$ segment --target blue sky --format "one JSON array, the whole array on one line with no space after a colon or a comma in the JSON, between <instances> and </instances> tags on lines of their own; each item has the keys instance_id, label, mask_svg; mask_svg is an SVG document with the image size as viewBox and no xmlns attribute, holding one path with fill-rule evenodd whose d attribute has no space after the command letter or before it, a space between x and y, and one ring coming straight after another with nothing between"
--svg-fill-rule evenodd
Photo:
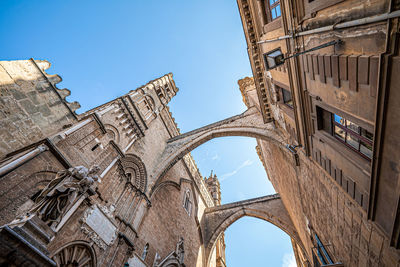
<instances>
[{"instance_id":1,"label":"blue sky","mask_svg":"<svg viewBox=\"0 0 400 267\"><path fill-rule=\"evenodd\" d=\"M56 86L73 91L68 101L79 101L82 107L78 112L83 112L123 94L169 72L173 72L175 81L180 90L169 105L182 133L242 112L245 108L237 83L238 79L251 75L244 36L236 1L232 0L216 0L122 1L103 1L99 0L67 1L1 0L0 5L0 60L9 60L34 58L48 60L53 64L48 73L61 75L64 81ZM221 179L223 203L275 193L255 152L255 139L240 137L227 137L212 140L198 148L192 153L203 175L208 176L212 169ZM276 227L262 220L251 218L242 218L226 230L226 252L228 267L259 266L289 266L292 253L289 237Z\"/></svg>"}]
</instances>

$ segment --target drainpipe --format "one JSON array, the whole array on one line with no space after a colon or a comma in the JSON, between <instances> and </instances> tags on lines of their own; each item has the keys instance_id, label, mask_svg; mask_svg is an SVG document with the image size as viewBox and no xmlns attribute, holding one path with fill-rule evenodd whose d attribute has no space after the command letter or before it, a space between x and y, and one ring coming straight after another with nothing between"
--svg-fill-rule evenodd
<instances>
[{"instance_id":1,"label":"drainpipe","mask_svg":"<svg viewBox=\"0 0 400 267\"><path fill-rule=\"evenodd\" d=\"M0 177L1 177L20 166L28 161L32 159L43 152L48 150L49 148L45 145L41 145L37 147L37 148L30 152L24 155L1 167L0 168Z\"/></svg>"},{"instance_id":2,"label":"drainpipe","mask_svg":"<svg viewBox=\"0 0 400 267\"><path fill-rule=\"evenodd\" d=\"M367 24L382 21L393 18L400 17L400 10L392 12L360 19L359 19L347 22L340 23L311 30L295 33L297 34L291 35L287 35L278 37L278 38L260 41L257 43L266 43L273 42L285 39L318 33L329 31L333 31L337 29L340 29L352 27Z\"/></svg>"}]
</instances>

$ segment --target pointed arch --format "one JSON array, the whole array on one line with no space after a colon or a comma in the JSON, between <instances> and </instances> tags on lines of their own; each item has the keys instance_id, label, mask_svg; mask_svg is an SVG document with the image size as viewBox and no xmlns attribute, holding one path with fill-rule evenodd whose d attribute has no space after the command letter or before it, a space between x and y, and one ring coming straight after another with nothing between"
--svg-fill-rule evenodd
<instances>
[{"instance_id":1,"label":"pointed arch","mask_svg":"<svg viewBox=\"0 0 400 267\"><path fill-rule=\"evenodd\" d=\"M303 251L305 251L304 247L296 229L279 195L278 194L261 197L222 205L206 209L204 218L203 219L204 245L207 262L210 262L212 252L219 238L228 227L241 218L246 216L260 219L268 222L276 226L290 236Z\"/></svg>"},{"instance_id":2,"label":"pointed arch","mask_svg":"<svg viewBox=\"0 0 400 267\"><path fill-rule=\"evenodd\" d=\"M157 184L161 182L162 177L166 174L169 169L191 151L206 142L215 138L230 136L242 136L255 138L265 140L285 150L288 141L286 136L281 132L271 123L264 124L261 115L256 107L251 107L243 113L197 129L174 137L168 140L163 153L156 159L155 168L153 168L150 175L152 183L150 187L152 192L157 186Z\"/></svg>"}]
</instances>

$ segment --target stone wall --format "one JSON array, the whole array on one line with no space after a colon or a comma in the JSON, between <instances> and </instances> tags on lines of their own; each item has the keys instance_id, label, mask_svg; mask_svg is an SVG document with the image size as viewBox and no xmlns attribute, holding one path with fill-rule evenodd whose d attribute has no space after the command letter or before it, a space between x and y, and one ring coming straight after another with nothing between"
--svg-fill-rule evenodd
<instances>
[{"instance_id":1,"label":"stone wall","mask_svg":"<svg viewBox=\"0 0 400 267\"><path fill-rule=\"evenodd\" d=\"M168 74L110 102L77 116L71 112L64 98L70 92L56 89L50 82L56 82L62 80L57 76L44 76L43 71L50 65L45 62L37 62L43 70L37 70L36 62L32 61L0 62L5 71L0 74L17 73L13 80L9 79L0 99L5 103L14 103L15 108L11 110L12 104L0 108L4 115L1 135L15 139L3 139L9 146L4 149L4 154L9 155L1 162L0 167L6 167L7 171L0 175L0 225L9 223L20 215L24 215L33 206L35 197L55 176L57 172L73 166L100 167L99 175L101 180L88 196L79 196L80 203L67 218L65 224L60 223L55 230L55 238L51 240L47 247L51 257L66 246L77 242L95 250L97 266L122 266L126 262L137 261L151 267L157 253L161 261L175 251L180 237L184 237L185 261L186 266L205 266L206 262L202 245L200 222L205 208L213 204L212 198L191 156L187 155L166 172L158 184L151 188L157 177L150 176L157 164L157 160L163 152L168 139L179 134L179 130L167 107L168 103L178 90L172 79L172 74ZM12 125L36 119L38 124L29 125L33 131L37 128L40 133L33 138L12 132ZM47 150L41 152L29 160L24 160L24 156L35 150L41 144L46 146ZM91 225L89 218L94 211L102 223L98 226ZM186 193L190 192L189 206L185 209L183 201ZM140 260L144 247L147 243L149 247L145 260ZM154 189L150 195L150 189Z\"/></svg>"},{"instance_id":2,"label":"stone wall","mask_svg":"<svg viewBox=\"0 0 400 267\"><path fill-rule=\"evenodd\" d=\"M300 153L300 166L296 167L287 151L282 151L275 146L263 141L259 141L268 175L277 192L279 192L304 244L308 249L308 255L312 255L311 250L314 246L310 238L312 233L309 229L313 229L325 244L331 244L327 248L337 261L341 261L347 266L398 266L399 256L395 249L388 246L389 241L378 227L368 220L365 212L332 178L328 173L317 164Z\"/></svg>"},{"instance_id":3,"label":"stone wall","mask_svg":"<svg viewBox=\"0 0 400 267\"><path fill-rule=\"evenodd\" d=\"M62 81L58 75L49 75L44 72L51 66L47 61L36 61L32 59L30 60L8 61L0 61L0 159L10 152L24 147L40 140L62 129L63 126L72 124L76 122L76 114L73 112L80 107L77 102L69 103L64 99L71 93L66 89L57 89L54 85Z\"/></svg>"}]
</instances>

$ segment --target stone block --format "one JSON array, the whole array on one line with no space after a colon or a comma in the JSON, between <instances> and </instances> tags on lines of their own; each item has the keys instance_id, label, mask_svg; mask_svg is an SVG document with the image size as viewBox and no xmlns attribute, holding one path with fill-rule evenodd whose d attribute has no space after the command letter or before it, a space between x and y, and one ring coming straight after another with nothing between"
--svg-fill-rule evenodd
<instances>
[{"instance_id":1,"label":"stone block","mask_svg":"<svg viewBox=\"0 0 400 267\"><path fill-rule=\"evenodd\" d=\"M47 117L51 115L52 115L52 113L49 108L48 108L46 104L43 104L37 107L39 112L45 117Z\"/></svg>"},{"instance_id":2,"label":"stone block","mask_svg":"<svg viewBox=\"0 0 400 267\"><path fill-rule=\"evenodd\" d=\"M27 98L27 95L23 92L20 90L15 89L13 88L14 89L9 89L9 90L12 94L15 99L18 100L24 99Z\"/></svg>"},{"instance_id":3,"label":"stone block","mask_svg":"<svg viewBox=\"0 0 400 267\"><path fill-rule=\"evenodd\" d=\"M19 101L19 103L25 111L29 114L33 114L38 112L38 107L33 104L30 100L26 99Z\"/></svg>"}]
</instances>

